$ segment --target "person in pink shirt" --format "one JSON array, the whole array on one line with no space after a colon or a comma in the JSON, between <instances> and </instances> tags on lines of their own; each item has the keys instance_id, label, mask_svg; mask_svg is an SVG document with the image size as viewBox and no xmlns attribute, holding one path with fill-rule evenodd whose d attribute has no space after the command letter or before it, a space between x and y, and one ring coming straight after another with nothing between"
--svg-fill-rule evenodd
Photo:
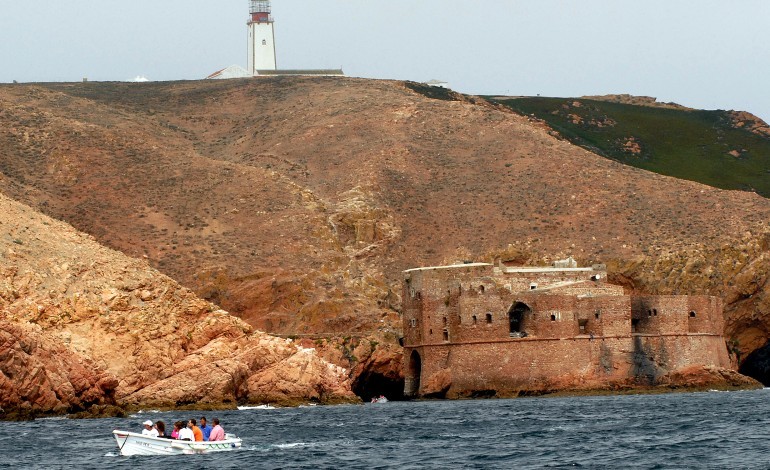
<instances>
[{"instance_id":1,"label":"person in pink shirt","mask_svg":"<svg viewBox=\"0 0 770 470\"><path fill-rule=\"evenodd\" d=\"M225 434L223 429L220 425L218 418L214 418L213 421L214 426L211 431L209 438L209 441L220 441L225 439Z\"/></svg>"},{"instance_id":2,"label":"person in pink shirt","mask_svg":"<svg viewBox=\"0 0 770 470\"><path fill-rule=\"evenodd\" d=\"M171 438L174 439L179 439L179 430L183 427L183 423L179 421L178 421L174 423L174 428L171 434Z\"/></svg>"}]
</instances>

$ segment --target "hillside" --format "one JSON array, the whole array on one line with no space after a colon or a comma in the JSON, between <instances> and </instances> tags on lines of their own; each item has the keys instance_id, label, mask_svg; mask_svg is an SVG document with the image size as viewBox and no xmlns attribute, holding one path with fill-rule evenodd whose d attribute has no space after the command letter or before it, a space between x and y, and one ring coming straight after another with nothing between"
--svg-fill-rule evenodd
<instances>
[{"instance_id":1,"label":"hillside","mask_svg":"<svg viewBox=\"0 0 770 470\"><path fill-rule=\"evenodd\" d=\"M770 198L770 128L758 118L746 112L695 110L667 103L657 103L654 98L613 95L606 97L565 98L512 98L498 97L489 99L522 114L533 116L544 121L566 139L573 143L596 153L628 165L666 175L698 182L719 188L753 191Z\"/></svg>"},{"instance_id":2,"label":"hillside","mask_svg":"<svg viewBox=\"0 0 770 470\"><path fill-rule=\"evenodd\" d=\"M728 295L729 336L742 357L765 344L770 327L761 305L765 287L750 275L763 255L770 201L752 193L724 190L650 172L599 156L555 136L542 122L480 99L429 90L401 82L337 78L272 77L257 80L145 83L103 83L0 85L0 191L94 236L99 242L142 260L257 328L286 335L307 336L330 360L353 369L353 381L397 389L400 290L402 269L466 259L485 260L496 254L525 263L540 263L572 255L582 263L607 262L614 267L614 280L640 292L672 291ZM715 273L707 268L718 253L732 269ZM704 259L697 267L689 260Z\"/></svg>"},{"instance_id":3,"label":"hillside","mask_svg":"<svg viewBox=\"0 0 770 470\"><path fill-rule=\"evenodd\" d=\"M149 267L146 262L132 259L99 245L93 239L0 194L0 378L0 419L51 413L99 412L117 407L175 407L203 403L212 406L235 406L236 402L278 403L354 401L346 371L325 362L314 351L252 329L249 325L193 295L191 291Z\"/></svg>"}]
</instances>

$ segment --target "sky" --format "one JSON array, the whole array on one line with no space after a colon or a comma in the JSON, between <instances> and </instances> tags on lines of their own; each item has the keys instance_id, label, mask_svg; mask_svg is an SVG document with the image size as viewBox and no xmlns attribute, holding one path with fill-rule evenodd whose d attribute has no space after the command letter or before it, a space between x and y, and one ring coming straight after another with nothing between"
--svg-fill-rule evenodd
<instances>
[{"instance_id":1,"label":"sky","mask_svg":"<svg viewBox=\"0 0 770 470\"><path fill-rule=\"evenodd\" d=\"M457 91L474 94L576 96L623 93L651 96L697 108L746 110L770 122L770 1L764 0L463 0L272 0L279 68L342 68L348 76L423 81L440 78ZM248 0L0 0L0 82L129 80L141 75L151 80L200 79L217 70L237 63L245 68Z\"/></svg>"}]
</instances>

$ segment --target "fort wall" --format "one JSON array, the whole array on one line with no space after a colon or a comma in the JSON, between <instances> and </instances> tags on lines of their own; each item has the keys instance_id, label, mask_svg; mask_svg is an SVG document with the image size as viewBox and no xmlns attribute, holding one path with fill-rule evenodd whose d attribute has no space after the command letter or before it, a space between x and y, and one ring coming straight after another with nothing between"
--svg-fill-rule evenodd
<instances>
[{"instance_id":1,"label":"fort wall","mask_svg":"<svg viewBox=\"0 0 770 470\"><path fill-rule=\"evenodd\" d=\"M564 389L580 389L601 388L609 385L626 386L634 384L651 385L670 372L697 365L720 367L729 367L729 361L723 340L720 336L704 334L700 335L640 335L621 337L551 339L522 339L513 346L505 342L486 342L431 345L416 349L423 359L421 379L425 392L451 397L468 397L493 393L502 396L531 392L546 392ZM412 350L407 348L405 356L409 357Z\"/></svg>"},{"instance_id":2,"label":"fort wall","mask_svg":"<svg viewBox=\"0 0 770 470\"><path fill-rule=\"evenodd\" d=\"M608 284L603 267L578 269L538 268L515 269L479 263L475 264L410 270L405 273L403 301L406 395L468 396L554 390L568 388L591 388L636 382L653 384L671 372L696 365L722 367L730 366L723 334L722 299L708 296L626 296L621 287Z\"/></svg>"}]
</instances>

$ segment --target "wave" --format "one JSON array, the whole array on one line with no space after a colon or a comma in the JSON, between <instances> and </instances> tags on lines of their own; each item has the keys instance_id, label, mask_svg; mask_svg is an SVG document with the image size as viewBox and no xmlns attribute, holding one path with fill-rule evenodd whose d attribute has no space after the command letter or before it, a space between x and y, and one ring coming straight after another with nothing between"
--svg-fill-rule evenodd
<instances>
[{"instance_id":1,"label":"wave","mask_svg":"<svg viewBox=\"0 0 770 470\"><path fill-rule=\"evenodd\" d=\"M238 406L237 409L242 411L245 410L269 409L276 409L276 407L271 405L258 405L256 406Z\"/></svg>"}]
</instances>

